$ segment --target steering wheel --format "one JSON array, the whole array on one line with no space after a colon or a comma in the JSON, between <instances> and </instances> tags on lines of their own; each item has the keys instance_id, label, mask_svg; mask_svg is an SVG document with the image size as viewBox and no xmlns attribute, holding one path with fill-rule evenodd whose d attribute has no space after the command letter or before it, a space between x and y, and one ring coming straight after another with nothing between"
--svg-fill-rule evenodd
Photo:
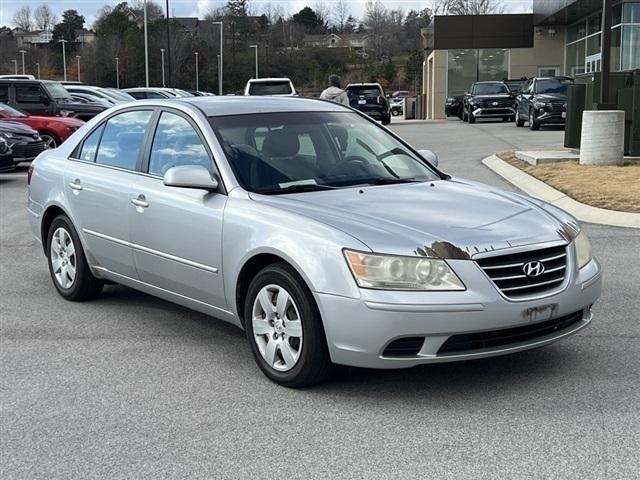
<instances>
[{"instance_id":1,"label":"steering wheel","mask_svg":"<svg viewBox=\"0 0 640 480\"><path fill-rule=\"evenodd\" d=\"M367 167L368 162L364 157L358 156L349 156L344 158L343 162L336 164L328 171L326 176L328 177L362 173L368 175L369 171Z\"/></svg>"}]
</instances>

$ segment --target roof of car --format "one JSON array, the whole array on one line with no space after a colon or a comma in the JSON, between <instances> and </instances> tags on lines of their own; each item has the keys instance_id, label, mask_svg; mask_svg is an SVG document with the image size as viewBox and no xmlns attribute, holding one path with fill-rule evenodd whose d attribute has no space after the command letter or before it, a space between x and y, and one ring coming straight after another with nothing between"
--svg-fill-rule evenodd
<instances>
[{"instance_id":1,"label":"roof of car","mask_svg":"<svg viewBox=\"0 0 640 480\"><path fill-rule=\"evenodd\" d=\"M502 84L506 82L502 80L501 80L496 80L492 81L482 81L474 82L474 84L497 84L495 83Z\"/></svg>"},{"instance_id":2,"label":"roof of car","mask_svg":"<svg viewBox=\"0 0 640 480\"><path fill-rule=\"evenodd\" d=\"M172 102L182 102L191 104L199 108L208 116L218 116L240 114L290 112L329 111L349 111L348 108L333 102L311 98L299 97L269 96L198 96L168 100Z\"/></svg>"},{"instance_id":3,"label":"roof of car","mask_svg":"<svg viewBox=\"0 0 640 480\"><path fill-rule=\"evenodd\" d=\"M284 77L275 77L271 78L253 78L248 81L248 82L252 83L267 82L272 82L276 81L285 82L291 82L290 78Z\"/></svg>"}]
</instances>

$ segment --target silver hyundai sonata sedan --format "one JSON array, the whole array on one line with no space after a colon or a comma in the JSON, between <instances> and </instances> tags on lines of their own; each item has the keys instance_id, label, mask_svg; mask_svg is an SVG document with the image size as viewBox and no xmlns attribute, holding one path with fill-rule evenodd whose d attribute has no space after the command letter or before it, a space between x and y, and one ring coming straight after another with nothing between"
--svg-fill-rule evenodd
<instances>
[{"instance_id":1,"label":"silver hyundai sonata sedan","mask_svg":"<svg viewBox=\"0 0 640 480\"><path fill-rule=\"evenodd\" d=\"M601 269L578 222L560 209L529 197L447 175L437 168L437 157L429 151L417 151L393 133L348 107L313 99L256 97L197 97L174 100L144 101L112 108L88 122L58 149L46 151L35 160L29 172L28 210L34 235L42 244L54 286L63 297L76 302L98 296L105 282L116 282L230 322L245 330L258 366L273 382L292 387L307 386L326 378L333 364L378 368L394 368L503 355L545 345L580 331L592 321L591 307L601 293Z\"/></svg>"}]
</instances>

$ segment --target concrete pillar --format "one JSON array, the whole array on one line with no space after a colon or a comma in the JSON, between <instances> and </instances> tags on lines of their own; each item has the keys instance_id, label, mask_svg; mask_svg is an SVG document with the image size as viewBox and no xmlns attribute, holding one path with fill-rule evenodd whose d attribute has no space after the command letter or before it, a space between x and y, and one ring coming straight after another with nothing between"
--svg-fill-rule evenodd
<instances>
[{"instance_id":1,"label":"concrete pillar","mask_svg":"<svg viewBox=\"0 0 640 480\"><path fill-rule=\"evenodd\" d=\"M624 157L624 130L625 118L624 111L605 110L599 111L586 111L583 114L580 151L580 164L589 165L622 165Z\"/></svg>"}]
</instances>

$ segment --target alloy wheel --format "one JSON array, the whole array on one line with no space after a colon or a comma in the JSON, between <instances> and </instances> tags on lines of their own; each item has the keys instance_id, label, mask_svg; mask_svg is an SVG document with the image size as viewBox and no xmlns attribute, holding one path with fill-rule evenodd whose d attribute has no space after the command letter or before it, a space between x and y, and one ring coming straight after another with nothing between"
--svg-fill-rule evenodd
<instances>
[{"instance_id":1,"label":"alloy wheel","mask_svg":"<svg viewBox=\"0 0 640 480\"><path fill-rule=\"evenodd\" d=\"M57 148L57 144L56 140L52 136L46 134L42 135L41 136L44 143L45 148L48 149L53 149Z\"/></svg>"},{"instance_id":2,"label":"alloy wheel","mask_svg":"<svg viewBox=\"0 0 640 480\"><path fill-rule=\"evenodd\" d=\"M285 289L278 285L272 284L263 287L255 298L252 310L252 323L254 340L261 355L268 365L275 370L283 372L292 369L298 362L302 349L303 332L302 323L298 308L293 298Z\"/></svg>"},{"instance_id":3,"label":"alloy wheel","mask_svg":"<svg viewBox=\"0 0 640 480\"><path fill-rule=\"evenodd\" d=\"M55 278L57 282L63 289L70 289L74 283L76 276L77 258L74 244L69 232L65 229L60 227L55 230L51 240L50 255L50 260Z\"/></svg>"}]
</instances>

